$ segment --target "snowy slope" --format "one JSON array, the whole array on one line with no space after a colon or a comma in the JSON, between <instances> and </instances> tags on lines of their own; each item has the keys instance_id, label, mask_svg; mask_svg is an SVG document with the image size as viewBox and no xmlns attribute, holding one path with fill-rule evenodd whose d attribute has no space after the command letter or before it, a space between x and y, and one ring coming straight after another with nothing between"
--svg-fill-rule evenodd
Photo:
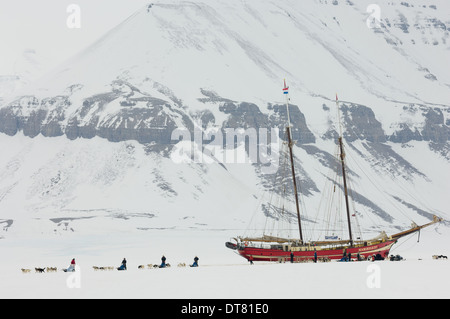
<instances>
[{"instance_id":1,"label":"snowy slope","mask_svg":"<svg viewBox=\"0 0 450 319\"><path fill-rule=\"evenodd\" d=\"M138 231L151 231L155 229L234 229L239 233L250 231L261 232L260 228L250 223L265 216L260 213L260 205L271 198L270 192L265 188L272 178L259 175L251 164L187 163L178 163L133 141L112 143L100 138L71 140L62 137L49 139L40 136L33 139L19 135L12 137L1 135L1 143L8 150L2 157L0 174L2 178L0 191L1 207L2 237L19 236L28 233L31 221L33 232L58 235L74 233L88 234L113 232L117 230ZM379 160L375 164L379 169L373 170L370 156L360 156L348 152L348 163L357 166L351 179L354 190L355 208L358 213L359 223L366 237L376 235L380 229L393 233L410 226L412 220L419 224L425 223L435 214L447 218L446 201L448 171L430 170L402 175L387 170ZM305 223L309 239L316 239L324 232L312 233L311 229L321 230L315 223L321 223L325 217L318 214L317 208L323 206L323 190L330 168L320 163L316 154L310 154L302 148L297 148L297 155L301 160L301 169L309 173L299 179L314 181L317 189L308 196L302 196L305 218L315 222ZM426 158L426 164L415 163L414 167L441 167L447 162L438 155ZM405 150L401 149L403 153L422 151L423 143L418 142ZM295 224L292 220L290 236L296 236ZM365 150L363 142L359 147ZM327 146L333 147L330 141Z\"/></svg>"},{"instance_id":2,"label":"snowy slope","mask_svg":"<svg viewBox=\"0 0 450 319\"><path fill-rule=\"evenodd\" d=\"M8 99L15 94L16 91L36 80L41 77L47 68L48 63L48 59L38 53L33 49L28 48L24 50L16 59L12 68L13 72L9 74L0 74L0 104L3 104L3 101Z\"/></svg>"},{"instance_id":3,"label":"snowy slope","mask_svg":"<svg viewBox=\"0 0 450 319\"><path fill-rule=\"evenodd\" d=\"M2 156L2 187L0 193L2 208L2 220L12 220L13 224L4 228L2 234L10 237L16 232L27 231L27 224L32 220L39 232L59 234L82 231L88 233L106 232L123 229L134 230L139 229L143 231L162 228L187 227L194 229L217 227L232 227L245 221L239 216L256 205L253 195L255 191L250 186L256 182L256 176L240 167L224 169L221 165L176 164L170 159L153 152L147 152L141 144L134 142L111 143L99 138L71 141L63 137L51 139L40 137L33 139L21 136L10 138L2 136L2 144L9 149L11 157ZM242 182L244 177L254 181Z\"/></svg>"},{"instance_id":4,"label":"snowy slope","mask_svg":"<svg viewBox=\"0 0 450 319\"><path fill-rule=\"evenodd\" d=\"M382 228L391 233L410 226L411 220L422 225L436 213L448 220L449 162L449 112L450 74L446 68L449 51L450 10L446 1L400 3L380 2L380 27L367 27L369 1L268 1L227 1L157 2L144 7L46 77L24 88L0 106L0 123L2 154L0 161L0 216L3 237L24 235L30 231L40 234L88 234L118 230L141 231L171 228L209 229L220 227L242 232L267 198L263 190L273 188L272 175L263 174L259 166L213 161L209 163L175 163L172 156L177 149L171 140L171 133L180 126L193 133L195 126L212 129L284 127L282 80L286 78L290 87L291 109L294 126L295 150L302 188L308 233L323 217L316 214L332 162L337 126L334 100L336 92L341 100L344 134L347 144L347 158L355 191L355 207L361 228L371 236ZM310 239L317 239L311 230Z\"/></svg>"},{"instance_id":5,"label":"snowy slope","mask_svg":"<svg viewBox=\"0 0 450 319\"><path fill-rule=\"evenodd\" d=\"M282 2L262 1L255 3L221 1L208 2L156 3L137 12L88 48L60 67L56 73L37 83L34 89L25 89L26 96L32 94L39 99L51 96L71 94L69 88L79 85L83 98L114 90L114 80L122 80L157 98L169 99L175 97L192 110L206 107L197 100L203 97L200 89L216 92L221 97L237 101L268 103L282 102L279 93L280 80L288 78L293 96L309 109L323 101L313 100L311 96L332 99L336 91L346 100L375 107L380 117L393 106L386 101L399 101L405 103L423 103L446 104L450 80L446 71L437 64L448 56L447 11L445 2L437 4L438 10L416 4L414 8L388 2L380 4L383 19L380 28L368 28L365 23L368 16L364 3L352 4L343 1L336 5L323 1ZM393 116L382 121L386 130L397 117ZM64 112L66 120L73 115L74 108L67 108ZM161 91L156 85L168 88L171 94ZM73 107L78 108L74 95Z\"/></svg>"}]
</instances>

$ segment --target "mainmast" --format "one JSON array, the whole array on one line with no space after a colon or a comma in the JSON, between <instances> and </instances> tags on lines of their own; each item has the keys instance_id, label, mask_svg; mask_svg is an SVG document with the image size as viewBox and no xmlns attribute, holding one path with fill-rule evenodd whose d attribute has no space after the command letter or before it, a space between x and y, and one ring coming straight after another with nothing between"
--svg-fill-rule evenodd
<instances>
[{"instance_id":1,"label":"mainmast","mask_svg":"<svg viewBox=\"0 0 450 319\"><path fill-rule=\"evenodd\" d=\"M298 195L296 181L295 173L293 156L293 152L292 148L293 144L291 134L291 127L290 122L289 107L288 88L286 85L285 79L284 81L284 85L283 92L286 96L287 123L287 127L286 127L288 139L288 144L290 155L291 168L293 181L294 190L296 205L297 217L298 221L299 233L301 242L303 243L302 229L301 224L301 219L300 215Z\"/></svg>"},{"instance_id":2,"label":"mainmast","mask_svg":"<svg viewBox=\"0 0 450 319\"><path fill-rule=\"evenodd\" d=\"M345 155L343 148L342 133L340 118L339 103L338 98L336 93L336 103L338 115L339 135L338 140L340 151L340 158L341 162L343 179L346 208L348 225L349 235L350 245L353 245L353 240L352 235L351 224L349 206L348 194L346 176L345 165L344 161Z\"/></svg>"}]
</instances>

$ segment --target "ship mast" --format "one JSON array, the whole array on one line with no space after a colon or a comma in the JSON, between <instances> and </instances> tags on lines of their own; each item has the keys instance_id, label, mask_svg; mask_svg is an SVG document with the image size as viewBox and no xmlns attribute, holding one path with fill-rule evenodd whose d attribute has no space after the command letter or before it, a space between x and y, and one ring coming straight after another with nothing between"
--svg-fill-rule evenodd
<instances>
[{"instance_id":1,"label":"ship mast","mask_svg":"<svg viewBox=\"0 0 450 319\"><path fill-rule=\"evenodd\" d=\"M291 168L293 181L294 192L295 196L296 206L297 217L299 230L300 239L303 244L302 228L301 225L301 219L300 215L298 195L297 188L295 172L294 166L293 153L292 147L293 145L291 134L291 128L289 110L289 105L288 88L286 85L285 79L284 81L284 85L283 92L286 96L286 100L287 122L287 127L286 127L288 139L288 144L290 155Z\"/></svg>"},{"instance_id":2,"label":"ship mast","mask_svg":"<svg viewBox=\"0 0 450 319\"><path fill-rule=\"evenodd\" d=\"M336 93L336 103L338 115L339 133L338 141L340 150L340 158L342 169L344 191L345 197L346 209L349 235L350 245L353 245L353 242L351 226L350 214L349 205L348 194L346 177L345 164L344 162L345 154L343 149L342 132L340 117L339 104L338 98Z\"/></svg>"}]
</instances>

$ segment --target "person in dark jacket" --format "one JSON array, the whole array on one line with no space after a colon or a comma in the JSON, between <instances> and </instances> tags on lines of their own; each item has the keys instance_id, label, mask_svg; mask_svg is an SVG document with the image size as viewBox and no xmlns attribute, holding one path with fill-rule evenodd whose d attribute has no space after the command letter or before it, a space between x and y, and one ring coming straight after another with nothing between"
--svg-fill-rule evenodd
<instances>
[{"instance_id":1,"label":"person in dark jacket","mask_svg":"<svg viewBox=\"0 0 450 319\"><path fill-rule=\"evenodd\" d=\"M162 261L160 266L158 267L161 268L165 268L166 266L166 262L165 264L166 260L166 257L163 255L161 259L161 261Z\"/></svg>"},{"instance_id":2,"label":"person in dark jacket","mask_svg":"<svg viewBox=\"0 0 450 319\"><path fill-rule=\"evenodd\" d=\"M190 266L193 267L198 267L198 262L199 258L196 256L194 259L194 263Z\"/></svg>"},{"instance_id":3,"label":"person in dark jacket","mask_svg":"<svg viewBox=\"0 0 450 319\"><path fill-rule=\"evenodd\" d=\"M125 257L122 261L122 262L121 266L116 269L118 270L127 270L126 264L127 262Z\"/></svg>"},{"instance_id":4,"label":"person in dark jacket","mask_svg":"<svg viewBox=\"0 0 450 319\"><path fill-rule=\"evenodd\" d=\"M317 263L317 252L315 248L314 251L314 262Z\"/></svg>"}]
</instances>

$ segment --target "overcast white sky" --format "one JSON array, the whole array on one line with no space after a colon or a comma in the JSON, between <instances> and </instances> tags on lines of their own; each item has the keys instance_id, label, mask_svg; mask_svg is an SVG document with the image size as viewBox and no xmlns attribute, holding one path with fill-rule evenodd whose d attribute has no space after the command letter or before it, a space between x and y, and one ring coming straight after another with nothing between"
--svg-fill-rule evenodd
<instances>
[{"instance_id":1,"label":"overcast white sky","mask_svg":"<svg viewBox=\"0 0 450 319\"><path fill-rule=\"evenodd\" d=\"M24 50L30 48L49 60L51 65L55 66L79 51L91 43L139 9L153 0L0 0L0 74L14 74L14 63ZM66 11L70 4L77 4L80 9L80 28L69 28L66 23L71 13Z\"/></svg>"}]
</instances>

